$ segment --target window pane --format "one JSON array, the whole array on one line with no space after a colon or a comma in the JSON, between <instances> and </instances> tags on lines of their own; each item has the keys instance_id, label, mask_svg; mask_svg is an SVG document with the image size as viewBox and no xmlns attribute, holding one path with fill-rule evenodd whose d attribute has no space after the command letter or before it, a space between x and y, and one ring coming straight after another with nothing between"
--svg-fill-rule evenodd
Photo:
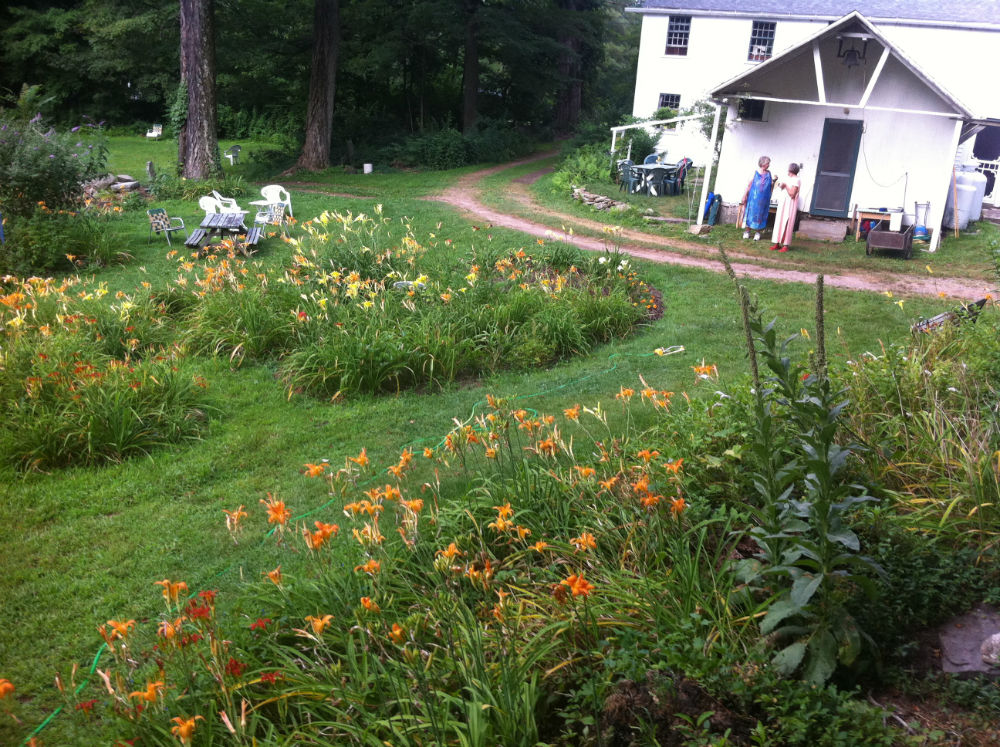
<instances>
[{"instance_id":1,"label":"window pane","mask_svg":"<svg viewBox=\"0 0 1000 747\"><path fill-rule=\"evenodd\" d=\"M665 53L669 55L687 55L688 40L690 34L691 16L670 16L667 35L667 41Z\"/></svg>"},{"instance_id":2,"label":"window pane","mask_svg":"<svg viewBox=\"0 0 1000 747\"><path fill-rule=\"evenodd\" d=\"M680 94L665 94L660 94L658 108L666 107L675 110L679 110L680 100Z\"/></svg>"},{"instance_id":3,"label":"window pane","mask_svg":"<svg viewBox=\"0 0 1000 747\"><path fill-rule=\"evenodd\" d=\"M762 61L772 57L776 23L774 22L753 21L748 54L748 61Z\"/></svg>"}]
</instances>

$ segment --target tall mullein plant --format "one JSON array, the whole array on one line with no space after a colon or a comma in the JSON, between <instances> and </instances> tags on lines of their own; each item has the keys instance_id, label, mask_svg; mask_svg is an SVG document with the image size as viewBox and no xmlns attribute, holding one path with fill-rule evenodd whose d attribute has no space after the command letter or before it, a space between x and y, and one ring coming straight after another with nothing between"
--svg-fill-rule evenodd
<instances>
[{"instance_id":1,"label":"tall mullein plant","mask_svg":"<svg viewBox=\"0 0 1000 747\"><path fill-rule=\"evenodd\" d=\"M767 642L778 649L772 664L785 675L800 671L808 682L819 685L830 679L838 665L851 666L871 639L861 631L845 605L859 589L874 598L877 591L869 573L882 571L860 552L860 541L848 524L849 515L859 504L874 500L863 486L849 482L846 472L850 459L860 448L854 444L841 445L836 441L843 412L847 406L846 391L834 389L826 375L823 309L823 276L817 280L816 344L811 373L793 361L787 350L797 334L779 343L774 323L765 325L742 285L737 283L754 374L760 361L771 374L764 382L755 375L755 450L760 466L754 481L763 503L755 513L760 525L752 532L761 550L758 556L761 575L770 578L775 597L760 627Z\"/></svg>"}]
</instances>

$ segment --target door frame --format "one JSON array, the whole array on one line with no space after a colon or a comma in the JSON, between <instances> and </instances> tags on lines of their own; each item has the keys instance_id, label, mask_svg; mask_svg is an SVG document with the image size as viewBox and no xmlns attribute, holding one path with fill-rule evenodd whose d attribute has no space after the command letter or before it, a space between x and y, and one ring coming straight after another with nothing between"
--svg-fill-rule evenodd
<instances>
[{"instance_id":1,"label":"door frame","mask_svg":"<svg viewBox=\"0 0 1000 747\"><path fill-rule=\"evenodd\" d=\"M825 118L819 155L817 162L817 171L814 181L810 210L810 214L829 217L847 218L850 213L850 198L853 192L853 184L857 169L858 154L864 130L864 121L855 119L831 118ZM815 204L818 194L817 183L821 176L820 170L827 144L827 131L831 122L840 124L849 123L855 126L858 134L851 163L845 206L843 211L835 211L827 209L817 208Z\"/></svg>"}]
</instances>

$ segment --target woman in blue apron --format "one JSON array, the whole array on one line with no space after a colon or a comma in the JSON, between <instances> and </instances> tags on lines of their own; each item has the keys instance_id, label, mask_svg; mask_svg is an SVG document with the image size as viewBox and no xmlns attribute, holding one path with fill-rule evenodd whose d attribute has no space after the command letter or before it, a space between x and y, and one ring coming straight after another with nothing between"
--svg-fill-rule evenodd
<instances>
[{"instance_id":1,"label":"woman in blue apron","mask_svg":"<svg viewBox=\"0 0 1000 747\"><path fill-rule=\"evenodd\" d=\"M758 162L758 166L751 179L746 190L742 203L744 207L743 238L748 239L752 229L754 232L754 241L760 240L760 231L764 230L767 224L773 183L772 175L769 170L770 158L763 155Z\"/></svg>"}]
</instances>

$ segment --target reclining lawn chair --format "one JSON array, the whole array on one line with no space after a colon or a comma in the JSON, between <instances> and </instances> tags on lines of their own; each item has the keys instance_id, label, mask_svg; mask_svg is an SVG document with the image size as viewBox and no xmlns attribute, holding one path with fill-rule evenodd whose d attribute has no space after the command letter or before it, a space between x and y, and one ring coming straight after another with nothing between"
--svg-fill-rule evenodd
<instances>
[{"instance_id":1,"label":"reclining lawn chair","mask_svg":"<svg viewBox=\"0 0 1000 747\"><path fill-rule=\"evenodd\" d=\"M150 222L150 231L147 243L150 243L153 234L164 233L168 242L168 246L171 246L170 235L171 232L181 230L185 231L185 238L189 237L182 218L170 218L164 208L154 208L146 211Z\"/></svg>"}]
</instances>

